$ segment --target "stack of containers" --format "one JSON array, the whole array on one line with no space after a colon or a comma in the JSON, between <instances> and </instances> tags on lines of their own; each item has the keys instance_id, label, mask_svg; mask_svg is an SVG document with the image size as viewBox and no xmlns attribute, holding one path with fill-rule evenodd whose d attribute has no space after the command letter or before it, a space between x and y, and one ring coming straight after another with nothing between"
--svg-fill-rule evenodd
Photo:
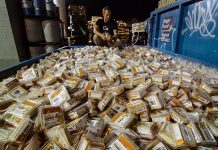
<instances>
[{"instance_id":1,"label":"stack of containers","mask_svg":"<svg viewBox=\"0 0 218 150\"><path fill-rule=\"evenodd\" d=\"M88 39L88 31L87 24L86 7L83 5L69 5L68 10L69 15L70 19L70 27L73 27L73 29L74 30L70 29L71 33L70 37L74 37L75 43L75 44L80 45L82 45L86 43Z\"/></svg>"},{"instance_id":2,"label":"stack of containers","mask_svg":"<svg viewBox=\"0 0 218 150\"><path fill-rule=\"evenodd\" d=\"M33 15L34 13L33 5L32 0L21 0L22 10L24 15Z\"/></svg>"},{"instance_id":3,"label":"stack of containers","mask_svg":"<svg viewBox=\"0 0 218 150\"><path fill-rule=\"evenodd\" d=\"M127 25L124 21L120 20L117 21L118 31L118 35L121 40L125 43L128 41L129 37L129 30Z\"/></svg>"},{"instance_id":4,"label":"stack of containers","mask_svg":"<svg viewBox=\"0 0 218 150\"><path fill-rule=\"evenodd\" d=\"M21 0L22 7L23 13L25 17L24 21L25 23L26 34L28 43L31 43L31 46L29 46L29 50L31 57L34 57L41 54L46 52L50 52L59 47L59 45L61 41L61 31L60 22L58 18L57 20L59 12L58 14L55 8L57 8L53 2L53 0Z\"/></svg>"},{"instance_id":5,"label":"stack of containers","mask_svg":"<svg viewBox=\"0 0 218 150\"><path fill-rule=\"evenodd\" d=\"M53 17L57 16L55 9L55 3L54 5L53 0L21 0L22 7L23 13L26 16L48 16Z\"/></svg>"},{"instance_id":6,"label":"stack of containers","mask_svg":"<svg viewBox=\"0 0 218 150\"><path fill-rule=\"evenodd\" d=\"M160 0L158 3L158 9L166 6L172 3L176 2L176 0Z\"/></svg>"},{"instance_id":7,"label":"stack of containers","mask_svg":"<svg viewBox=\"0 0 218 150\"><path fill-rule=\"evenodd\" d=\"M144 45L146 44L147 38L145 33L144 22L140 22L136 23L133 23L132 26L132 37L131 42L133 45L137 44Z\"/></svg>"}]
</instances>

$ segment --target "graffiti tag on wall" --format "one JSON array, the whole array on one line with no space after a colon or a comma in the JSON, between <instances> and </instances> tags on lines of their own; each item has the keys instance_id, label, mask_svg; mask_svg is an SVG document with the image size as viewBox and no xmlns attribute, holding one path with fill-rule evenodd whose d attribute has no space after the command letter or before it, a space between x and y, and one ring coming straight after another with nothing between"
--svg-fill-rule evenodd
<instances>
[{"instance_id":1,"label":"graffiti tag on wall","mask_svg":"<svg viewBox=\"0 0 218 150\"><path fill-rule=\"evenodd\" d=\"M192 33L190 33L190 38L195 32L199 32L201 36L205 37L209 37L214 38L216 35L214 33L216 26L215 14L218 8L218 1L216 0L207 0L206 2L207 6L205 7L202 6L200 2L196 4L195 8L191 11L189 11L187 17L185 17L185 22L187 26L186 31L188 30Z\"/></svg>"},{"instance_id":2,"label":"graffiti tag on wall","mask_svg":"<svg viewBox=\"0 0 218 150\"><path fill-rule=\"evenodd\" d=\"M173 27L173 17L171 16L172 17L167 17L163 19L162 28L161 37L161 41L164 42L170 42L170 35L172 31Z\"/></svg>"}]
</instances>

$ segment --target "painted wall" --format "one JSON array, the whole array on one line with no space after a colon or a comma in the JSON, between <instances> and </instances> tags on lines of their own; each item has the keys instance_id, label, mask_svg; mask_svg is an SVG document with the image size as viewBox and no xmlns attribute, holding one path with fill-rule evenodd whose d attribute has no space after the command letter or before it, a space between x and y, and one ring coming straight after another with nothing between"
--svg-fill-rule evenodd
<instances>
[{"instance_id":1,"label":"painted wall","mask_svg":"<svg viewBox=\"0 0 218 150\"><path fill-rule=\"evenodd\" d=\"M158 36L159 38L157 40L157 47L161 49L173 52L175 48L176 43L176 39L177 35L176 34L176 30L178 27L178 19L180 19L176 16L178 16L178 9L175 9L168 12L164 13L160 15L160 20L159 27L156 32L158 32ZM168 30L169 30L168 32L169 36L169 40L164 39L162 34L167 34L163 32L164 25L168 27L165 27L165 31ZM169 23L169 21L166 20L170 20L171 23Z\"/></svg>"},{"instance_id":2,"label":"painted wall","mask_svg":"<svg viewBox=\"0 0 218 150\"><path fill-rule=\"evenodd\" d=\"M186 0L182 1L178 1L162 9L155 11L151 14L156 21L157 25L153 27L152 34L153 32L152 39L152 46L157 48L186 56L197 59L203 62L216 65L218 66L218 0L203 0L198 2L191 0ZM169 41L167 42L163 40L163 34L164 18L169 18L169 17L173 18L173 22L172 28L165 28L170 30Z\"/></svg>"},{"instance_id":3,"label":"painted wall","mask_svg":"<svg viewBox=\"0 0 218 150\"><path fill-rule=\"evenodd\" d=\"M19 62L19 60L15 43L12 31L10 24L9 18L5 2L5 0L0 0L0 69L7 66L15 64Z\"/></svg>"},{"instance_id":4,"label":"painted wall","mask_svg":"<svg viewBox=\"0 0 218 150\"><path fill-rule=\"evenodd\" d=\"M180 46L178 50L181 54L199 59L206 61L208 61L214 64L218 64L218 0L208 0L200 2L185 7L184 10L184 14L182 28L180 35L181 37L180 42Z\"/></svg>"}]
</instances>

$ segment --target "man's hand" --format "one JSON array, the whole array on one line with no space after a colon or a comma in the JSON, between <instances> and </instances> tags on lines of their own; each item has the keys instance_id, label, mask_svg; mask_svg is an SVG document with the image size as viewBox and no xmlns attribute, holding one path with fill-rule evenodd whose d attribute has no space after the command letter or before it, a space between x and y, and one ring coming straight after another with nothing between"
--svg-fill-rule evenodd
<instances>
[{"instance_id":1,"label":"man's hand","mask_svg":"<svg viewBox=\"0 0 218 150\"><path fill-rule=\"evenodd\" d=\"M107 41L110 41L108 42L112 41L112 36L111 35L107 35L106 37Z\"/></svg>"},{"instance_id":2,"label":"man's hand","mask_svg":"<svg viewBox=\"0 0 218 150\"><path fill-rule=\"evenodd\" d=\"M102 35L100 36L102 40L106 41L107 39L105 35Z\"/></svg>"}]
</instances>

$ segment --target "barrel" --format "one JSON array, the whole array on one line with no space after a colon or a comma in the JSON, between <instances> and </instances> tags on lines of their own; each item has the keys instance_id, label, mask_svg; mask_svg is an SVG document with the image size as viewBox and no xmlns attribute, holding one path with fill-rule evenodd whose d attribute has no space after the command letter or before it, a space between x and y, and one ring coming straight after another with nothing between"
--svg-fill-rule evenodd
<instances>
[{"instance_id":1,"label":"barrel","mask_svg":"<svg viewBox=\"0 0 218 150\"><path fill-rule=\"evenodd\" d=\"M60 45L46 45L44 48L47 53L52 52L60 47L58 46Z\"/></svg>"},{"instance_id":2,"label":"barrel","mask_svg":"<svg viewBox=\"0 0 218 150\"><path fill-rule=\"evenodd\" d=\"M39 42L43 41L43 34L41 21L37 19L27 19L26 17L25 22L25 24L27 39L29 42Z\"/></svg>"},{"instance_id":3,"label":"barrel","mask_svg":"<svg viewBox=\"0 0 218 150\"><path fill-rule=\"evenodd\" d=\"M22 10L24 15L34 15L34 12L32 0L21 0Z\"/></svg>"},{"instance_id":4,"label":"barrel","mask_svg":"<svg viewBox=\"0 0 218 150\"><path fill-rule=\"evenodd\" d=\"M54 17L55 15L55 6L53 2L53 0L46 0L46 6L45 4L46 8L46 15L49 16Z\"/></svg>"},{"instance_id":5,"label":"barrel","mask_svg":"<svg viewBox=\"0 0 218 150\"><path fill-rule=\"evenodd\" d=\"M67 24L67 14L65 1L61 0L54 0L54 4L58 7L59 7L59 12L60 20L66 24Z\"/></svg>"},{"instance_id":6,"label":"barrel","mask_svg":"<svg viewBox=\"0 0 218 150\"><path fill-rule=\"evenodd\" d=\"M55 15L57 18L61 18L60 17L59 7L55 6Z\"/></svg>"},{"instance_id":7,"label":"barrel","mask_svg":"<svg viewBox=\"0 0 218 150\"><path fill-rule=\"evenodd\" d=\"M30 54L32 58L42 54L45 53L44 47L42 46L30 46L29 49Z\"/></svg>"},{"instance_id":8,"label":"barrel","mask_svg":"<svg viewBox=\"0 0 218 150\"><path fill-rule=\"evenodd\" d=\"M60 42L61 38L61 32L60 25L59 21L55 20L46 20L42 22L43 29L45 41L48 42Z\"/></svg>"},{"instance_id":9,"label":"barrel","mask_svg":"<svg viewBox=\"0 0 218 150\"><path fill-rule=\"evenodd\" d=\"M45 14L45 0L33 0L33 4L36 17L37 16L44 16Z\"/></svg>"},{"instance_id":10,"label":"barrel","mask_svg":"<svg viewBox=\"0 0 218 150\"><path fill-rule=\"evenodd\" d=\"M64 31L63 31L65 36L67 36L67 29L66 31L67 27L67 14L65 1L61 0L54 0L54 4L59 7L60 20L64 23L63 26Z\"/></svg>"}]
</instances>

